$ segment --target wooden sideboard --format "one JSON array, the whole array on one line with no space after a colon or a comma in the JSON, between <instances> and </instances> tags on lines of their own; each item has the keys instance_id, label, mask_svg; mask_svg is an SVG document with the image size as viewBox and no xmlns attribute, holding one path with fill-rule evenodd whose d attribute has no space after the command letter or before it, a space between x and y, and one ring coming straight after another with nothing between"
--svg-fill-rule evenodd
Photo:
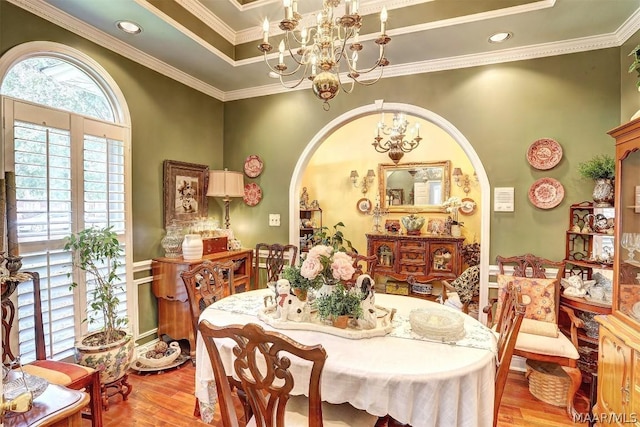
<instances>
[{"instance_id":1,"label":"wooden sideboard","mask_svg":"<svg viewBox=\"0 0 640 427\"><path fill-rule=\"evenodd\" d=\"M411 284L416 283L427 283L436 280L449 280L457 278L462 272L463 261L462 256L462 245L465 237L425 235L412 236L408 235L377 233L367 233L367 256L375 255L379 258L376 268L376 274L390 277L397 280L405 281ZM408 294L414 295L410 288Z\"/></svg>"},{"instance_id":2,"label":"wooden sideboard","mask_svg":"<svg viewBox=\"0 0 640 427\"><path fill-rule=\"evenodd\" d=\"M205 260L216 261L224 261L231 260L235 262L234 273L234 286L233 293L246 291L250 289L250 280L252 275L253 249L243 249L238 251L225 251L206 255L200 260L186 261L181 258L156 258L152 260L152 267L153 275L152 290L158 301L158 337L166 335L172 339L188 339L190 347L190 353L193 358L195 354L195 342L187 293L180 274Z\"/></svg>"}]
</instances>

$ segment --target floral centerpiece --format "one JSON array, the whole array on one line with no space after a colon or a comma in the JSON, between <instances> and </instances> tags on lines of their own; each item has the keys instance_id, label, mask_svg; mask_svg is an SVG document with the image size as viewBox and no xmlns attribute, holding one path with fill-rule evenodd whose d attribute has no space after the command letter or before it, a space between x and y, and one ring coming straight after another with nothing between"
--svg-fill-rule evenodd
<instances>
[{"instance_id":1,"label":"floral centerpiece","mask_svg":"<svg viewBox=\"0 0 640 427\"><path fill-rule=\"evenodd\" d=\"M307 292L311 289L317 289L323 284L321 278L317 277L313 279L309 279L301 275L302 262L298 265L290 266L286 266L283 270L281 275L283 279L287 279L289 282L293 291L298 297L302 301L306 300Z\"/></svg>"},{"instance_id":2,"label":"floral centerpiece","mask_svg":"<svg viewBox=\"0 0 640 427\"><path fill-rule=\"evenodd\" d=\"M320 280L324 288L320 289L319 294L328 293L332 292L325 286L332 286L342 281L350 280L355 272L353 264L354 259L345 252L334 250L334 246L324 245L316 245L310 249L308 254L302 263L300 271L301 276L311 281Z\"/></svg>"},{"instance_id":3,"label":"floral centerpiece","mask_svg":"<svg viewBox=\"0 0 640 427\"><path fill-rule=\"evenodd\" d=\"M451 197L443 203L443 207L445 207L447 212L451 214L452 220L452 225L458 225L462 226L464 224L458 220L459 209L462 207L462 200L458 197Z\"/></svg>"}]
</instances>

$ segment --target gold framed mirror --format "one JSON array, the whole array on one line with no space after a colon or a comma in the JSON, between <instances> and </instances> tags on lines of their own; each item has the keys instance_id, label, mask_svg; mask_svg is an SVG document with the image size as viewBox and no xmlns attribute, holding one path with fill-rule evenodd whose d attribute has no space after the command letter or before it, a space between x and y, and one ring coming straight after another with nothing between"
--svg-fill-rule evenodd
<instances>
[{"instance_id":1,"label":"gold framed mirror","mask_svg":"<svg viewBox=\"0 0 640 427\"><path fill-rule=\"evenodd\" d=\"M379 164L378 170L379 186L379 197L381 207L387 209L391 212L443 212L442 203L450 197L451 181L450 183L451 162L447 161L406 163L397 165L393 164Z\"/></svg>"}]
</instances>

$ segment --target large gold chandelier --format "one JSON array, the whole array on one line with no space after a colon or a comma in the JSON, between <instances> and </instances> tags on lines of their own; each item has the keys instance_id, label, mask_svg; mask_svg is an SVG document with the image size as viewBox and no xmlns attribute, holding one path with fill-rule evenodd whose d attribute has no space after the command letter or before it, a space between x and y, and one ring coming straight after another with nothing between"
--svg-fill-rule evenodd
<instances>
[{"instance_id":1,"label":"large gold chandelier","mask_svg":"<svg viewBox=\"0 0 640 427\"><path fill-rule=\"evenodd\" d=\"M271 71L277 74L283 86L292 89L298 86L306 79L311 80L314 94L323 101L325 110L329 108L328 101L335 97L341 87L346 94L352 92L355 82L365 85L375 84L382 77L382 68L390 63L384 55L385 47L391 39L386 34L387 10L383 7L380 17L381 34L374 40L379 47L379 55L372 67L360 71L357 66L359 53L364 47L359 41L359 32L363 22L358 12L359 0L345 0L344 15L337 18L335 9L342 0L323 0L323 7L316 17L315 24L308 27L303 25L299 31L295 31L303 19L297 10L298 0L283 0L285 18L279 23L279 28L284 31L284 36L279 45L279 62L273 66L268 61L267 54L273 49L269 41L269 23L266 17L263 26L263 40L258 49L264 53L264 59ZM343 68L351 80L351 84L348 88L340 84L339 72ZM380 70L378 76L365 82L359 79L376 69ZM291 71L284 61L285 50L289 53L294 65ZM286 82L282 79L295 75L298 80Z\"/></svg>"},{"instance_id":2,"label":"large gold chandelier","mask_svg":"<svg viewBox=\"0 0 640 427\"><path fill-rule=\"evenodd\" d=\"M417 147L422 139L419 133L419 122L415 126L416 136L410 140L405 139L406 134L409 123L406 117L403 113L394 113L392 125L388 127L384 122L384 112L381 118L377 125L377 132L372 144L376 151L382 153L387 152L392 161L397 164L404 155ZM381 134L390 137L385 142L381 142L384 138Z\"/></svg>"}]
</instances>

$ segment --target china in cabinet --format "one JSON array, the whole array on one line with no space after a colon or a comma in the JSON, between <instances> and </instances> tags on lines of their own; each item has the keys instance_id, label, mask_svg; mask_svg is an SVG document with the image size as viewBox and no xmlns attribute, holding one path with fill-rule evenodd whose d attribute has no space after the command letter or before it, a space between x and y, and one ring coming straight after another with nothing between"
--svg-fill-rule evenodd
<instances>
[{"instance_id":1,"label":"china in cabinet","mask_svg":"<svg viewBox=\"0 0 640 427\"><path fill-rule=\"evenodd\" d=\"M640 119L636 119L608 132L616 140L615 217L615 241L612 314L597 317L600 327L598 370L598 386L597 403L594 411L603 425L640 425L640 201L638 196L640 189Z\"/></svg>"}]
</instances>

